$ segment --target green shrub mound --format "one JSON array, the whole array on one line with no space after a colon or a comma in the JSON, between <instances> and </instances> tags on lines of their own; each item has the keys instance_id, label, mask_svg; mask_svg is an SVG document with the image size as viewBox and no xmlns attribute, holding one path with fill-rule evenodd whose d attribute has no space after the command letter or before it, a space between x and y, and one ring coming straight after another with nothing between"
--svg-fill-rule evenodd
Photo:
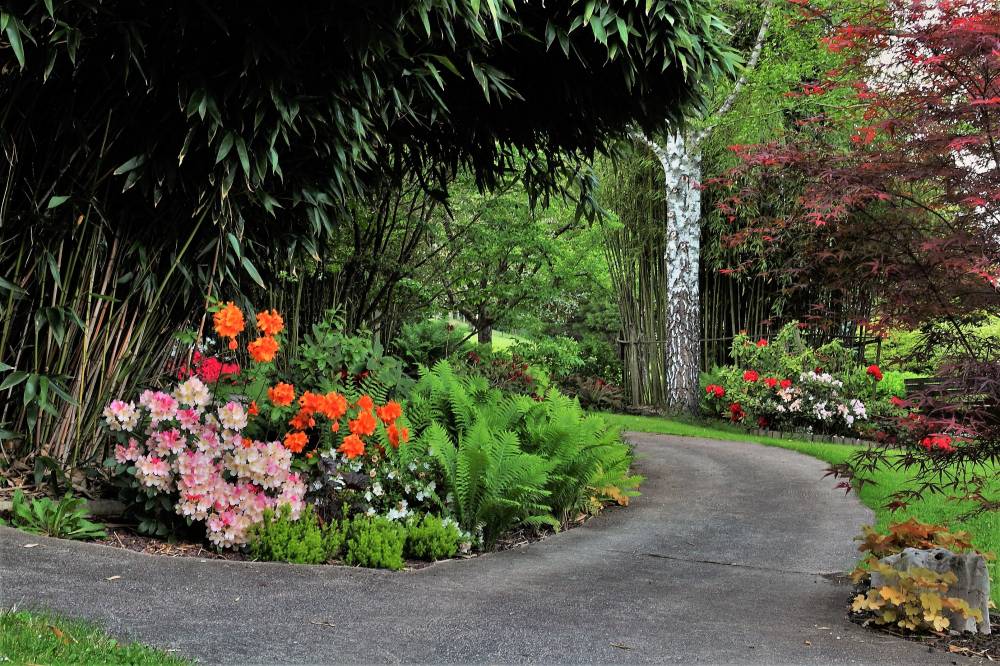
<instances>
[{"instance_id":1,"label":"green shrub mound","mask_svg":"<svg viewBox=\"0 0 1000 666\"><path fill-rule=\"evenodd\" d=\"M369 517L364 515L356 515L351 521L345 521L346 545L345 563L349 565L396 570L401 570L404 566L403 554L407 536L405 527L382 516Z\"/></svg>"},{"instance_id":2,"label":"green shrub mound","mask_svg":"<svg viewBox=\"0 0 1000 666\"><path fill-rule=\"evenodd\" d=\"M418 520L413 518L406 526L406 534L405 553L408 558L432 561L454 557L458 552L462 535L456 523L428 514Z\"/></svg>"},{"instance_id":3,"label":"green shrub mound","mask_svg":"<svg viewBox=\"0 0 1000 666\"><path fill-rule=\"evenodd\" d=\"M251 528L249 546L251 556L255 559L265 561L276 561L301 564L321 564L340 556L344 541L344 535L336 521L321 526L318 517L309 505L303 508L298 520L292 520L289 505L282 505L277 514L271 510L264 510L263 521Z\"/></svg>"}]
</instances>

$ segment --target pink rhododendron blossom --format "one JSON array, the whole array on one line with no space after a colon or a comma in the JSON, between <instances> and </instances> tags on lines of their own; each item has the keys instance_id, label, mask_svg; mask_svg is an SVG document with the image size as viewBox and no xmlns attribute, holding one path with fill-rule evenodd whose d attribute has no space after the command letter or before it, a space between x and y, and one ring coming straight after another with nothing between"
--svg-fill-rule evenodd
<instances>
[{"instance_id":1,"label":"pink rhododendron blossom","mask_svg":"<svg viewBox=\"0 0 1000 666\"><path fill-rule=\"evenodd\" d=\"M119 400L114 400L104 409L103 413L107 426L113 431L124 431L129 432L133 431L138 424L140 415L133 402L126 402Z\"/></svg>"},{"instance_id":2,"label":"pink rhododendron blossom","mask_svg":"<svg viewBox=\"0 0 1000 666\"><path fill-rule=\"evenodd\" d=\"M280 441L268 442L254 441L240 434L247 422L247 408L241 401L233 400L214 411L206 411L212 396L198 377L192 377L176 387L173 393L145 391L138 406L115 400L105 410L105 418L111 431L131 430L145 417L151 421L144 444L133 438L115 447L115 460L122 464L134 462L134 475L141 485L160 494L169 494L177 514L205 524L208 540L220 547L234 547L247 543L247 529L262 520L263 511L289 505L293 519L298 517L304 505L306 485L299 475L291 472L292 454Z\"/></svg>"}]
</instances>

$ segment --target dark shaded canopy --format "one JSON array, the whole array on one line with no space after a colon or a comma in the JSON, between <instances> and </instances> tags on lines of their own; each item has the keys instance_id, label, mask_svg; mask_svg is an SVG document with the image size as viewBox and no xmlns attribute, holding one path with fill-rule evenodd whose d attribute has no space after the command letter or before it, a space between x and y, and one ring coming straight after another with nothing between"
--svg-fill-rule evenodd
<instances>
[{"instance_id":1,"label":"dark shaded canopy","mask_svg":"<svg viewBox=\"0 0 1000 666\"><path fill-rule=\"evenodd\" d=\"M471 169L481 186L489 186L519 163L530 185L544 191L556 181L566 155L588 156L607 147L634 124L652 133L700 99L700 82L732 68L732 56L721 43L726 29L711 13L710 0L662 1L379 0L168 2L157 0L16 0L5 5L0 32L0 95L6 107L0 119L5 152L17 151L22 199L13 210L44 209L46 193L68 195L103 187L131 190L125 203L102 194L106 217L114 218L122 205L159 204L148 216L178 221L209 208L213 218L262 219L259 210L298 209L317 231L330 224L336 204L391 168L421 175L434 188L459 166Z\"/></svg>"}]
</instances>

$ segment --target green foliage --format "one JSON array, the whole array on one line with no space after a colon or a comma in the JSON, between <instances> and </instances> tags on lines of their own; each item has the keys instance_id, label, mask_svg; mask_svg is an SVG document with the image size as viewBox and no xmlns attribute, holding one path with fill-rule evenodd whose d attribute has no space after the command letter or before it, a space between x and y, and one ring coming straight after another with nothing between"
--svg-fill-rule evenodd
<instances>
[{"instance_id":1,"label":"green foliage","mask_svg":"<svg viewBox=\"0 0 1000 666\"><path fill-rule=\"evenodd\" d=\"M12 513L12 525L25 531L60 538L83 540L102 538L106 536L106 532L101 524L88 520L85 500L67 494L57 502L47 497L27 500L22 491L18 490L13 494Z\"/></svg>"},{"instance_id":2,"label":"green foliage","mask_svg":"<svg viewBox=\"0 0 1000 666\"><path fill-rule=\"evenodd\" d=\"M183 666L190 663L173 655L136 643L123 643L113 638L92 624L49 615L2 609L0 613L0 655L13 664L99 664L131 666Z\"/></svg>"},{"instance_id":3,"label":"green foliage","mask_svg":"<svg viewBox=\"0 0 1000 666\"><path fill-rule=\"evenodd\" d=\"M551 377L558 381L573 373L584 365L579 344L576 340L563 336L556 337L546 337L527 343L518 343L507 350L513 357L522 359L530 365L535 365L544 368Z\"/></svg>"},{"instance_id":4,"label":"green foliage","mask_svg":"<svg viewBox=\"0 0 1000 666\"><path fill-rule=\"evenodd\" d=\"M400 570L404 567L403 553L407 538L406 527L381 516L371 517L356 514L352 520L345 522L346 544L345 563L349 565Z\"/></svg>"},{"instance_id":5,"label":"green foliage","mask_svg":"<svg viewBox=\"0 0 1000 666\"><path fill-rule=\"evenodd\" d=\"M407 323L402 326L399 333L392 341L392 350L412 368L422 365L430 367L438 361L470 350L473 345L465 343L468 335L465 329L456 327L446 319L427 319L417 322Z\"/></svg>"},{"instance_id":6,"label":"green foliage","mask_svg":"<svg viewBox=\"0 0 1000 666\"><path fill-rule=\"evenodd\" d=\"M293 362L295 384L320 387L324 390L340 389L353 398L356 394L368 394L378 403L382 404L392 397L398 397L406 393L414 381L403 372L403 363L397 358L386 354L382 345L374 336L363 334L354 336L343 333L343 322L335 309L330 309L312 329L298 346L296 356Z\"/></svg>"},{"instance_id":7,"label":"green foliage","mask_svg":"<svg viewBox=\"0 0 1000 666\"><path fill-rule=\"evenodd\" d=\"M454 522L430 514L426 514L419 519L411 519L406 526L406 536L405 553L409 558L433 561L452 557L457 554L462 535L458 527Z\"/></svg>"},{"instance_id":8,"label":"green foliage","mask_svg":"<svg viewBox=\"0 0 1000 666\"><path fill-rule=\"evenodd\" d=\"M291 518L290 508L287 504L283 504L276 515L270 508L264 511L263 520L249 529L249 547L251 556L257 560L286 562L302 564L321 564L339 556L344 545L344 534L336 520L320 526L319 520L311 505L305 505L296 521Z\"/></svg>"},{"instance_id":9,"label":"green foliage","mask_svg":"<svg viewBox=\"0 0 1000 666\"><path fill-rule=\"evenodd\" d=\"M463 529L480 534L486 546L492 545L500 534L520 524L559 526L583 511L597 511L606 500L627 503L642 478L629 475L631 451L600 417L584 415L577 402L551 390L540 402L523 395L506 395L485 385L481 376L459 377L448 363L442 362L424 373L411 395L408 412L422 445L437 459L453 497L455 515Z\"/></svg>"}]
</instances>

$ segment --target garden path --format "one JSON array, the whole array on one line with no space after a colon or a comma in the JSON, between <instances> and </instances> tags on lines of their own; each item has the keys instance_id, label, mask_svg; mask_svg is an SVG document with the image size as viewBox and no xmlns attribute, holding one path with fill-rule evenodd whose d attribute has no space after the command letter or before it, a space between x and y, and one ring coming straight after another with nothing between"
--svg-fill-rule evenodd
<instances>
[{"instance_id":1,"label":"garden path","mask_svg":"<svg viewBox=\"0 0 1000 666\"><path fill-rule=\"evenodd\" d=\"M850 587L833 574L849 568L856 557L852 538L871 513L822 477L823 462L793 452L751 444L631 433L639 454L638 469L649 478L630 507L610 510L585 525L522 548L402 573L347 568L215 561L145 555L108 547L47 539L0 527L0 605L46 609L99 622L115 635L136 639L206 662L246 663L395 662L548 662L875 663L952 662L953 656L859 628L844 617Z\"/></svg>"}]
</instances>

